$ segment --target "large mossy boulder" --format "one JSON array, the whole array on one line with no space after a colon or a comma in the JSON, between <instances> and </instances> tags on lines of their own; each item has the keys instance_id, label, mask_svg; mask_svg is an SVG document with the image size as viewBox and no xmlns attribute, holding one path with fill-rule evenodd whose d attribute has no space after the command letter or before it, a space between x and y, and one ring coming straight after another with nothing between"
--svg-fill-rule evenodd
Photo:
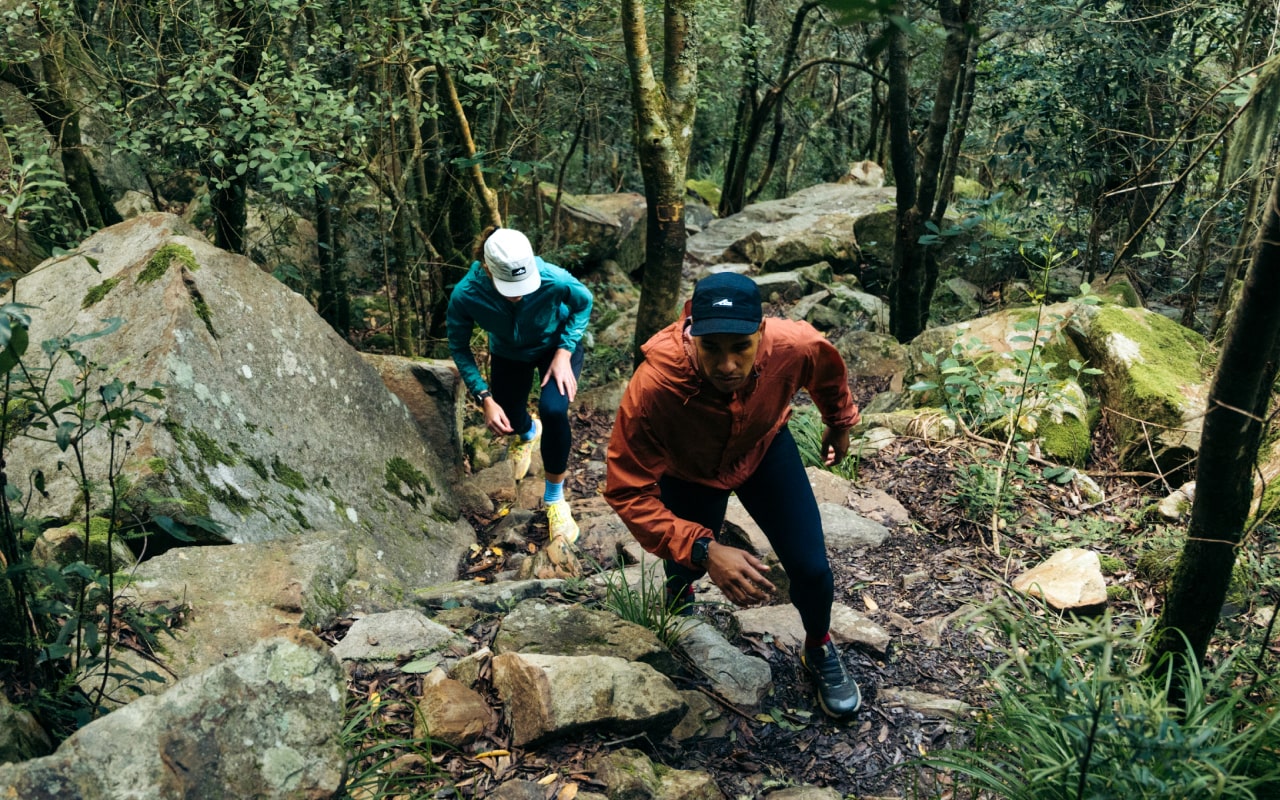
<instances>
[{"instance_id":1,"label":"large mossy boulder","mask_svg":"<svg viewBox=\"0 0 1280 800\"><path fill-rule=\"evenodd\" d=\"M105 372L94 374L94 387L113 376L142 387L164 386L164 398L130 439L120 479L132 517L142 522L164 516L187 522L187 531L208 543L271 541L319 529L348 532L356 545L380 561L383 572L417 586L454 578L458 559L475 537L447 486L448 471L428 449L409 411L386 387L376 371L317 315L307 302L245 258L215 248L176 216L153 212L98 232L71 254L48 261L16 283L16 300L33 305L29 360L40 361L40 340L101 329L107 317L123 320L115 332L74 345ZM8 461L13 484L22 485L31 470L43 469L48 495L31 497L33 514L69 521L79 514L72 456L50 443L19 436ZM84 453L90 478L105 486L109 445L99 432L85 440ZM203 518L212 519L220 529L213 533L196 525ZM101 494L95 504L101 509L109 499Z\"/></svg>"},{"instance_id":2,"label":"large mossy boulder","mask_svg":"<svg viewBox=\"0 0 1280 800\"><path fill-rule=\"evenodd\" d=\"M1202 336L1161 315L1144 309L1105 304L1097 306L1081 306L1081 312L1072 319L1071 332L1090 365L1103 373L1093 381L1092 390L1107 415L1122 466L1127 469L1158 469L1162 472L1188 474L1199 447L1203 416L1213 367L1211 350Z\"/></svg>"}]
</instances>

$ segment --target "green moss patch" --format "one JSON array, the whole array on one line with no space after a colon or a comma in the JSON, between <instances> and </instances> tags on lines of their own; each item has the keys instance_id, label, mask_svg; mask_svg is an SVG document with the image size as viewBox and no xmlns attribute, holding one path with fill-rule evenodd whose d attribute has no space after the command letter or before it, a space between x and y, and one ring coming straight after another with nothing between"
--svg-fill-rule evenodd
<instances>
[{"instance_id":1,"label":"green moss patch","mask_svg":"<svg viewBox=\"0 0 1280 800\"><path fill-rule=\"evenodd\" d=\"M174 261L193 271L198 270L199 265L190 249L183 245L173 243L169 243L158 248L149 260L146 266L138 276L136 281L141 286L155 281L162 277Z\"/></svg>"},{"instance_id":2,"label":"green moss patch","mask_svg":"<svg viewBox=\"0 0 1280 800\"><path fill-rule=\"evenodd\" d=\"M1063 422L1055 422L1051 419L1042 418L1038 431L1043 453L1056 461L1073 466L1083 466L1090 452L1091 436L1086 422L1069 415L1063 415Z\"/></svg>"},{"instance_id":3,"label":"green moss patch","mask_svg":"<svg viewBox=\"0 0 1280 800\"><path fill-rule=\"evenodd\" d=\"M426 495L434 493L434 489L427 476L402 457L393 457L386 462L384 488L389 494L409 502L415 510L427 499Z\"/></svg>"},{"instance_id":4,"label":"green moss patch","mask_svg":"<svg viewBox=\"0 0 1280 800\"><path fill-rule=\"evenodd\" d=\"M197 316L201 319L209 333L216 337L216 333L214 330L211 319L211 314L208 305L201 294L193 292L191 296L194 309Z\"/></svg>"},{"instance_id":5,"label":"green moss patch","mask_svg":"<svg viewBox=\"0 0 1280 800\"><path fill-rule=\"evenodd\" d=\"M232 487L210 487L210 494L212 498L238 515L245 516L254 510L249 500Z\"/></svg>"},{"instance_id":6,"label":"green moss patch","mask_svg":"<svg viewBox=\"0 0 1280 800\"><path fill-rule=\"evenodd\" d=\"M228 466L234 466L237 462L235 456L225 451L210 437L201 430L193 428L187 432L190 440L197 450L200 456L206 463L215 464L224 464Z\"/></svg>"},{"instance_id":7,"label":"green moss patch","mask_svg":"<svg viewBox=\"0 0 1280 800\"><path fill-rule=\"evenodd\" d=\"M1105 574L1117 574L1126 571L1126 564L1120 559L1114 556L1106 554L1099 554L1099 559L1100 567Z\"/></svg>"},{"instance_id":8,"label":"green moss patch","mask_svg":"<svg viewBox=\"0 0 1280 800\"><path fill-rule=\"evenodd\" d=\"M273 459L271 467L277 481L283 485L298 491L303 491L308 488L308 484L303 475L297 471L280 461L278 457L273 457Z\"/></svg>"},{"instance_id":9,"label":"green moss patch","mask_svg":"<svg viewBox=\"0 0 1280 800\"><path fill-rule=\"evenodd\" d=\"M1205 340L1198 334L1158 314L1115 307L1102 307L1094 324L1095 330L1104 335L1119 334L1137 344L1140 349L1140 360L1129 369L1136 393L1155 395L1180 395L1184 385L1204 383L1205 378L1201 363L1207 348Z\"/></svg>"},{"instance_id":10,"label":"green moss patch","mask_svg":"<svg viewBox=\"0 0 1280 800\"><path fill-rule=\"evenodd\" d=\"M112 277L105 280L88 290L83 299L81 305L81 309L88 309L103 299L120 282L120 278L116 277Z\"/></svg>"},{"instance_id":11,"label":"green moss patch","mask_svg":"<svg viewBox=\"0 0 1280 800\"><path fill-rule=\"evenodd\" d=\"M245 462L258 476L262 480L269 480L270 475L265 464L259 459L252 457L246 457Z\"/></svg>"}]
</instances>

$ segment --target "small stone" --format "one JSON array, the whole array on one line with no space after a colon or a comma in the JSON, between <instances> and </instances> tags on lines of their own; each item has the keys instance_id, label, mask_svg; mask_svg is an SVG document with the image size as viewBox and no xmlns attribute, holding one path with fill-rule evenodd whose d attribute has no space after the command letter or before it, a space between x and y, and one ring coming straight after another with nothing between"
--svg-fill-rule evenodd
<instances>
[{"instance_id":1,"label":"small stone","mask_svg":"<svg viewBox=\"0 0 1280 800\"><path fill-rule=\"evenodd\" d=\"M1099 557L1096 552L1078 548L1069 548L1057 552L1048 560L1015 578L1012 583L1015 590L1033 597L1040 597L1057 610L1078 610L1106 604L1107 598L1105 580L1102 574Z\"/></svg>"}]
</instances>

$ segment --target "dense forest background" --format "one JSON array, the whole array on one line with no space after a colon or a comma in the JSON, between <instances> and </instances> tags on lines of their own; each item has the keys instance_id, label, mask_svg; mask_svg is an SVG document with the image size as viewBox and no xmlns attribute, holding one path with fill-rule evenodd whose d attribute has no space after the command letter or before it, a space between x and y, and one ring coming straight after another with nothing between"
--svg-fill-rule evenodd
<instances>
[{"instance_id":1,"label":"dense forest background","mask_svg":"<svg viewBox=\"0 0 1280 800\"><path fill-rule=\"evenodd\" d=\"M226 249L249 254L309 299L336 329L364 347L408 355L439 355L446 290L469 262L472 242L484 225L499 221L527 230L548 260L576 267L582 247L555 234L560 195L650 190L650 216L667 207L645 168L674 153L679 190L723 213L842 175L852 161L875 160L898 190L899 232L893 263L869 286L891 300L894 333L905 341L925 326L940 267L931 244L960 229L979 234L947 269L988 287L1020 276L1052 247L1086 278L1126 270L1148 300L1199 331L1217 331L1257 224L1274 153L1271 124L1238 125L1275 46L1276 8L1265 3L1055 2L1048 3L711 0L665 4L575 2L480 4L465 1L328 3L293 0L218 0L181 3L52 3L6 1L0 47L0 215L10 269L22 265L20 240L29 236L27 260L59 251L120 216L115 206L127 189L144 193L158 209L187 210ZM633 43L647 28L659 74L659 114L680 111L674 151L644 147L646 75ZM302 218L315 226L318 253L305 261L244 236L250 213L283 230ZM654 313L673 314L668 298Z\"/></svg>"}]
</instances>

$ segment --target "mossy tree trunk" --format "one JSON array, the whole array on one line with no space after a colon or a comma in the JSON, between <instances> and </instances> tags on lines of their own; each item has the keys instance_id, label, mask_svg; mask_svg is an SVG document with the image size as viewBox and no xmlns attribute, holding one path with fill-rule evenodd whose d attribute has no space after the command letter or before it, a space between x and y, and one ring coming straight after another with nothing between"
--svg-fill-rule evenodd
<instances>
[{"instance_id":1,"label":"mossy tree trunk","mask_svg":"<svg viewBox=\"0 0 1280 800\"><path fill-rule=\"evenodd\" d=\"M641 361L640 345L677 317L681 274L687 237L684 221L685 180L697 99L697 65L692 33L695 0L666 0L664 7L664 35L662 83L655 78L646 30L643 0L622 0L623 35L629 67L636 141L647 203L646 226L646 257L635 333L634 358L637 365Z\"/></svg>"},{"instance_id":2,"label":"mossy tree trunk","mask_svg":"<svg viewBox=\"0 0 1280 800\"><path fill-rule=\"evenodd\" d=\"M1184 635L1196 660L1203 661L1227 593L1252 498L1252 477L1280 356L1280 262L1280 181L1275 182L1239 304L1225 341L1219 365L1210 392L1197 465L1197 488L1183 552L1175 569L1159 625L1160 634L1150 658L1154 664L1167 655L1179 662L1186 654Z\"/></svg>"}]
</instances>

